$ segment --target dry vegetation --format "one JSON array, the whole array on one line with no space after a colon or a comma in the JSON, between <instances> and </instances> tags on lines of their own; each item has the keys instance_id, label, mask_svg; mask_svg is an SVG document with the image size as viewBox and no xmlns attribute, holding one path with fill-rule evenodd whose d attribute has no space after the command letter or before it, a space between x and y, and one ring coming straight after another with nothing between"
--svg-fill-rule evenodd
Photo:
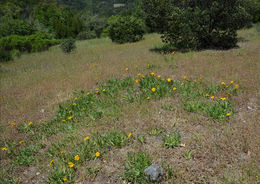
<instances>
[{"instance_id":1,"label":"dry vegetation","mask_svg":"<svg viewBox=\"0 0 260 184\"><path fill-rule=\"evenodd\" d=\"M170 55L159 54L150 50L161 45L159 34L146 35L145 40L137 43L118 45L107 39L102 39L78 42L76 51L69 55L64 54L57 46L45 52L25 55L13 62L2 64L0 69L1 83L1 93L0 102L1 106L0 179L4 178L11 183L43 183L46 179L53 183L57 182L96 183L126 183L131 180L125 169L126 163L131 164L128 158L129 152L136 152L141 151L151 156L151 162L164 166L165 177L161 183L260 183L260 177L260 147L260 118L259 114L260 96L260 34L254 28L246 30L241 30L238 35L242 38L238 48L225 51L219 50L207 50L199 52L177 53ZM101 109L104 116L84 119L78 119L72 124L57 122L57 129L51 123L49 129L38 129L41 125L50 121L55 117L55 112L59 109L58 104L80 96L74 90L92 91L108 79L131 76L137 79L137 73L150 75L151 71L165 79L170 78L184 81L184 75L189 81L197 80L209 85L219 85L223 81L228 84L232 81L240 86L236 94L228 97L232 101L235 113L221 122L208 117L203 113L193 113L185 111L181 99L173 96L146 100L142 102L124 103L122 99L112 98L108 103L107 109ZM164 146L164 137L176 131L181 134L181 145L170 147ZM89 135L89 151L79 145L87 143L82 139ZM72 168L61 162L62 159L69 160L75 164ZM219 91L215 96L224 97L226 91ZM120 140L113 142L99 143L103 140ZM140 177L136 182L143 183L147 182ZM96 102L102 105L107 100L102 97L103 101ZM81 159L86 152L92 153L84 156L85 160ZM77 153L80 162L75 161ZM115 129L115 135L109 131ZM122 94L128 94L123 89ZM4 146L9 150L3 151ZM96 152L102 153L97 157ZM25 154L18 154L21 150ZM65 154L64 158L58 154ZM32 126L27 123L32 122Z\"/></svg>"}]
</instances>

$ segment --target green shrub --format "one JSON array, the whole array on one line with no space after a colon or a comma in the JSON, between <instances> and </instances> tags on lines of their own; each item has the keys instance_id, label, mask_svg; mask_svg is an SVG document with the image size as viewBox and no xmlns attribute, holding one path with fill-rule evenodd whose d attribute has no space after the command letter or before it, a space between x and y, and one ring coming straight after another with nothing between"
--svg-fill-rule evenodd
<instances>
[{"instance_id":1,"label":"green shrub","mask_svg":"<svg viewBox=\"0 0 260 184\"><path fill-rule=\"evenodd\" d=\"M69 53L73 51L75 48L76 50L75 40L71 38L65 40L61 43L60 47L64 53Z\"/></svg>"},{"instance_id":2,"label":"green shrub","mask_svg":"<svg viewBox=\"0 0 260 184\"><path fill-rule=\"evenodd\" d=\"M16 57L20 57L21 56L21 52L19 50L15 49L14 48L11 52L11 54L13 58Z\"/></svg>"},{"instance_id":3,"label":"green shrub","mask_svg":"<svg viewBox=\"0 0 260 184\"><path fill-rule=\"evenodd\" d=\"M13 59L12 56L12 55L10 51L0 50L0 62L5 62L9 61Z\"/></svg>"},{"instance_id":4,"label":"green shrub","mask_svg":"<svg viewBox=\"0 0 260 184\"><path fill-rule=\"evenodd\" d=\"M132 42L136 42L142 39L145 31L144 24L142 20L135 17L129 16L115 16L111 18L109 22L109 29L108 27L109 36L112 40L114 42L121 43Z\"/></svg>"},{"instance_id":5,"label":"green shrub","mask_svg":"<svg viewBox=\"0 0 260 184\"><path fill-rule=\"evenodd\" d=\"M88 31L81 32L77 35L77 39L80 40L84 40L93 39L97 37L96 33L94 32L96 31L86 30Z\"/></svg>"},{"instance_id":6,"label":"green shrub","mask_svg":"<svg viewBox=\"0 0 260 184\"><path fill-rule=\"evenodd\" d=\"M158 0L150 0L145 9L147 13L148 18L152 17L151 22L159 27L159 32L163 34L162 38L163 42L173 44L178 49L193 49L214 48L227 49L236 46L237 40L237 36L236 31L241 28L247 25L250 17L243 7L240 0L232 0L228 1L218 0L208 0L210 1L198 0L195 1L187 0L172 1L168 0L159 0L159 2L164 2L168 4L168 6L160 6L158 7L154 6ZM150 15L153 13L149 11L149 7L159 11L156 11L159 15ZM168 14L159 14L164 10ZM163 15L163 19L158 19ZM149 1L147 0L143 2Z\"/></svg>"},{"instance_id":7,"label":"green shrub","mask_svg":"<svg viewBox=\"0 0 260 184\"><path fill-rule=\"evenodd\" d=\"M11 35L19 35L23 36L26 35L30 35L34 33L35 31L35 27L26 22L22 20L16 19L7 19L7 17L4 21L4 22L0 27L0 37L3 37Z\"/></svg>"},{"instance_id":8,"label":"green shrub","mask_svg":"<svg viewBox=\"0 0 260 184\"><path fill-rule=\"evenodd\" d=\"M246 10L250 15L251 16L250 18L253 23L257 23L260 22L260 1L258 0L248 0L244 2L244 6Z\"/></svg>"},{"instance_id":9,"label":"green shrub","mask_svg":"<svg viewBox=\"0 0 260 184\"><path fill-rule=\"evenodd\" d=\"M59 40L52 39L48 33L42 32L38 32L35 34L27 36L23 36L13 35L1 38L0 41L0 48L7 51L10 51L14 49L18 50L22 52L26 52L25 51L29 52L33 52L42 51L47 49L51 46L59 43Z\"/></svg>"}]
</instances>

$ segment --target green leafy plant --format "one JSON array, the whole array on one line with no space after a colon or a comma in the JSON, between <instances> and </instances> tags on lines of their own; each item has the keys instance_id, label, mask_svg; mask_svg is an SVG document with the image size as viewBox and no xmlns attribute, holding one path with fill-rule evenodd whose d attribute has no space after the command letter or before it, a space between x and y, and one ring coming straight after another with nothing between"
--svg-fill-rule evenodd
<instances>
[{"instance_id":1,"label":"green leafy plant","mask_svg":"<svg viewBox=\"0 0 260 184\"><path fill-rule=\"evenodd\" d=\"M131 152L128 154L128 158L127 162L125 166L123 177L126 181L131 182L142 184L142 183L146 183L148 182L145 176L144 172L147 167L151 165L151 159L150 155L144 152L140 152L140 151L136 153Z\"/></svg>"},{"instance_id":2,"label":"green leafy plant","mask_svg":"<svg viewBox=\"0 0 260 184\"><path fill-rule=\"evenodd\" d=\"M64 53L68 53L67 54L72 52L72 51L76 49L75 40L71 38L67 39L66 39L61 43L60 47Z\"/></svg>"},{"instance_id":3,"label":"green leafy plant","mask_svg":"<svg viewBox=\"0 0 260 184\"><path fill-rule=\"evenodd\" d=\"M156 136L162 133L162 129L160 128L155 128L153 129L149 132L148 133L149 135L153 135Z\"/></svg>"},{"instance_id":4,"label":"green leafy plant","mask_svg":"<svg viewBox=\"0 0 260 184\"><path fill-rule=\"evenodd\" d=\"M227 49L236 46L237 40L237 30L245 26L250 21L249 16L243 7L240 1L236 0L228 1L217 0L203 1L202 0L196 1L189 1L180 0L182 1L159 0L144 0L143 3L144 4L143 8L147 15L147 20L151 26L157 28L157 32L163 33L162 40L167 44L172 44L177 49L187 50L188 49L193 49L214 48Z\"/></svg>"},{"instance_id":5,"label":"green leafy plant","mask_svg":"<svg viewBox=\"0 0 260 184\"><path fill-rule=\"evenodd\" d=\"M109 34L109 36L113 42L121 43L132 42L136 42L142 39L143 39L143 35L145 31L144 26L144 24L141 19L135 18L137 17L127 16L115 16L111 18L110 18L108 30Z\"/></svg>"},{"instance_id":6,"label":"green leafy plant","mask_svg":"<svg viewBox=\"0 0 260 184\"><path fill-rule=\"evenodd\" d=\"M181 141L181 136L179 132L174 132L176 133L172 133L168 135L164 136L163 140L164 142L164 146L170 148L176 147L180 145Z\"/></svg>"}]
</instances>

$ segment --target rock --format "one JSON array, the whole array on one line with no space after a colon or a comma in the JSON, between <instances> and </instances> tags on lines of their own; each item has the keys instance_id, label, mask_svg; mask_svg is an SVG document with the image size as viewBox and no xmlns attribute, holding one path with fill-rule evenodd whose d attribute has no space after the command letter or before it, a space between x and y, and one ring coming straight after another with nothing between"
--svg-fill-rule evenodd
<instances>
[{"instance_id":1,"label":"rock","mask_svg":"<svg viewBox=\"0 0 260 184\"><path fill-rule=\"evenodd\" d=\"M163 175L163 169L158 166L154 164L152 164L152 165L145 169L145 175L152 181L159 181Z\"/></svg>"}]
</instances>

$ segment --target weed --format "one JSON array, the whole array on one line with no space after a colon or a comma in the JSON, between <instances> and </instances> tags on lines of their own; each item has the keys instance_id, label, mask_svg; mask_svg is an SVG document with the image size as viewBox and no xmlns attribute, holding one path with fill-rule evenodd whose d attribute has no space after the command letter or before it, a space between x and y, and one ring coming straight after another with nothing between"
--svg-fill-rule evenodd
<instances>
[{"instance_id":1,"label":"weed","mask_svg":"<svg viewBox=\"0 0 260 184\"><path fill-rule=\"evenodd\" d=\"M184 155L184 157L188 160L192 159L193 157L193 151L191 150L185 150Z\"/></svg>"},{"instance_id":2,"label":"weed","mask_svg":"<svg viewBox=\"0 0 260 184\"><path fill-rule=\"evenodd\" d=\"M173 65L169 65L170 70L171 69L175 69L179 68L179 66L175 64L171 64Z\"/></svg>"},{"instance_id":3,"label":"weed","mask_svg":"<svg viewBox=\"0 0 260 184\"><path fill-rule=\"evenodd\" d=\"M128 154L128 158L127 162L125 166L123 177L126 181L133 183L140 183L138 184L146 183L148 182L145 176L144 172L147 167L151 165L151 159L150 155L144 152L139 151L138 153L131 152Z\"/></svg>"},{"instance_id":4,"label":"weed","mask_svg":"<svg viewBox=\"0 0 260 184\"><path fill-rule=\"evenodd\" d=\"M172 104L166 103L167 104L162 104L162 109L171 111L175 111L176 109Z\"/></svg>"},{"instance_id":5,"label":"weed","mask_svg":"<svg viewBox=\"0 0 260 184\"><path fill-rule=\"evenodd\" d=\"M149 132L147 133L150 135L156 136L162 133L162 129L160 128L155 128L153 129Z\"/></svg>"},{"instance_id":6,"label":"weed","mask_svg":"<svg viewBox=\"0 0 260 184\"><path fill-rule=\"evenodd\" d=\"M167 136L164 136L163 140L164 142L164 146L170 148L176 147L180 145L181 141L181 136L179 132L174 132L176 133L172 133Z\"/></svg>"},{"instance_id":7,"label":"weed","mask_svg":"<svg viewBox=\"0 0 260 184\"><path fill-rule=\"evenodd\" d=\"M144 144L145 142L145 137L143 135L139 135L138 134L137 139L141 144Z\"/></svg>"}]
</instances>

